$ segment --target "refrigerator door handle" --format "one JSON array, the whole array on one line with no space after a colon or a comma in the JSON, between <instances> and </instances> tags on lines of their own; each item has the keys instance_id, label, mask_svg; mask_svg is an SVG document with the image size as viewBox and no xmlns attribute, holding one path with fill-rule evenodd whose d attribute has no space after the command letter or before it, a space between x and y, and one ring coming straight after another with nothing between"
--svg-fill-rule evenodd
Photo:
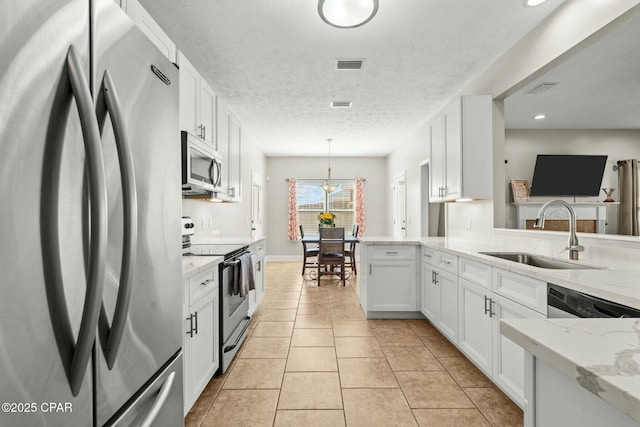
<instances>
[{"instance_id":1,"label":"refrigerator door handle","mask_svg":"<svg viewBox=\"0 0 640 427\"><path fill-rule=\"evenodd\" d=\"M95 339L106 270L107 202L104 162L97 120L93 108L93 104L88 86L76 48L72 45L69 49L67 57L68 75L79 114L87 159L87 167L89 176L91 217L90 221L91 231L90 254L86 294L78 336L72 358L70 370L70 381L71 391L75 397L79 394L90 357Z\"/></svg>"},{"instance_id":2,"label":"refrigerator door handle","mask_svg":"<svg viewBox=\"0 0 640 427\"><path fill-rule=\"evenodd\" d=\"M118 95L109 71L105 70L102 83L101 91L106 109L102 108L102 103L98 102L97 112L101 133L108 113L112 123L117 151L121 177L124 218L123 247L119 285L112 324L110 328L105 306L103 302L100 314L101 339L104 353L108 368L113 369L124 332L130 304L137 249L138 220L136 183L135 178L133 156Z\"/></svg>"},{"instance_id":3,"label":"refrigerator door handle","mask_svg":"<svg viewBox=\"0 0 640 427\"><path fill-rule=\"evenodd\" d=\"M140 427L150 427L156 418L162 408L168 397L174 382L176 374L174 370L166 379L153 403L151 408L140 425Z\"/></svg>"}]
</instances>

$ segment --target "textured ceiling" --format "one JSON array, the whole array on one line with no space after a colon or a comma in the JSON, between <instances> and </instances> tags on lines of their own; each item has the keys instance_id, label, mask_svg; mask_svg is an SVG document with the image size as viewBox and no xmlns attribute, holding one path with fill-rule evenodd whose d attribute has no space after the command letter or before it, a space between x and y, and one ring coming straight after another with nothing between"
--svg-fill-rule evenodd
<instances>
[{"instance_id":1,"label":"textured ceiling","mask_svg":"<svg viewBox=\"0 0 640 427\"><path fill-rule=\"evenodd\" d=\"M378 15L365 26L355 29L337 29L324 24L317 15L317 0L140 0L143 5L228 104L244 128L268 156L325 156L327 151L326 138L333 138L332 154L338 156L383 156L388 154L410 133L460 91L484 69L552 12L564 0L553 0L534 8L523 7L523 0L381 0ZM362 71L335 71L335 59L365 58ZM354 102L351 110L331 110L328 103L333 100Z\"/></svg>"},{"instance_id":2,"label":"textured ceiling","mask_svg":"<svg viewBox=\"0 0 640 427\"><path fill-rule=\"evenodd\" d=\"M505 116L507 128L520 129L640 129L640 35L640 17L635 17L591 45L545 73L505 100ZM526 92L543 82L557 82L558 84L546 92L535 95L527 95ZM533 115L544 113L548 116L545 120L533 120Z\"/></svg>"}]
</instances>

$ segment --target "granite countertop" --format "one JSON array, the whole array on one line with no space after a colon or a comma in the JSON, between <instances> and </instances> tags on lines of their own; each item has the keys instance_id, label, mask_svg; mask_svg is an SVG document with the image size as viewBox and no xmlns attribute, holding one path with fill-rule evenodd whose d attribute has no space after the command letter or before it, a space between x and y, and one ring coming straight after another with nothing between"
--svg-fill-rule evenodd
<instances>
[{"instance_id":1,"label":"granite countertop","mask_svg":"<svg viewBox=\"0 0 640 427\"><path fill-rule=\"evenodd\" d=\"M210 268L214 265L220 263L225 258L222 256L182 256L182 272L183 280ZM191 239L192 244L230 244L249 245L265 241L267 237L259 237L255 238L246 236L240 237L225 237L205 235L201 236L195 235Z\"/></svg>"},{"instance_id":2,"label":"granite countertop","mask_svg":"<svg viewBox=\"0 0 640 427\"><path fill-rule=\"evenodd\" d=\"M624 319L505 319L501 321L500 331L504 335L534 355L575 381L584 388L636 420L640 422L640 319L622 318Z\"/></svg>"},{"instance_id":3,"label":"granite countertop","mask_svg":"<svg viewBox=\"0 0 640 427\"><path fill-rule=\"evenodd\" d=\"M182 256L182 274L183 280L188 278L194 275L204 271L223 261L225 257L221 256Z\"/></svg>"},{"instance_id":4,"label":"granite countertop","mask_svg":"<svg viewBox=\"0 0 640 427\"><path fill-rule=\"evenodd\" d=\"M640 309L640 273L638 262L630 257L628 264L620 263L615 268L609 268L592 260L578 261L578 264L600 267L596 269L566 270L541 268L517 263L483 254L479 252L524 252L557 258L569 262L567 252L557 255L546 253L541 253L534 248L530 250L521 244L517 244L486 239L452 238L437 237L396 239L388 237L362 237L361 242L367 244L405 244L422 245L487 264L525 276L566 287L571 289L621 304Z\"/></svg>"}]
</instances>

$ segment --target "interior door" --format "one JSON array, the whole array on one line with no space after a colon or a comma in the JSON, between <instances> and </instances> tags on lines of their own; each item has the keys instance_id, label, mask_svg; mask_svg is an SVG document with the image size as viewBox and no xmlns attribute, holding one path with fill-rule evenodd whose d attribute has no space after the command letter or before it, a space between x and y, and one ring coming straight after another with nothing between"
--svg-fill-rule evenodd
<instances>
[{"instance_id":1,"label":"interior door","mask_svg":"<svg viewBox=\"0 0 640 427\"><path fill-rule=\"evenodd\" d=\"M181 201L180 194L180 138L178 116L178 70L111 0L95 0L95 93L97 115L103 124L102 143L105 157L109 222L108 261L95 366L97 413L98 425L102 425L155 375L182 347L181 241L180 236ZM130 151L131 178L124 179L127 161L120 158L124 147ZM128 306L123 318L116 315L126 299L119 297L129 291ZM132 209L128 208L131 204L130 193L135 192ZM118 100L109 103L109 93L115 99L114 92ZM119 343L114 337L121 332ZM130 251L131 258L127 257L125 248Z\"/></svg>"},{"instance_id":2,"label":"interior door","mask_svg":"<svg viewBox=\"0 0 640 427\"><path fill-rule=\"evenodd\" d=\"M71 390L72 361L77 343L87 286L84 256L88 241L82 224L87 217L87 190L83 185L85 173L85 145L82 135L78 107L83 100L91 113L91 99L88 85L89 71L89 8L86 0L3 1L0 31L0 49L2 56L0 75L0 190L3 199L0 214L0 347L0 399L9 404L9 412L0 413L0 424L8 426L85 426L92 418L90 355L92 338L87 348L86 360L79 365L77 396ZM74 45L76 62L86 81L76 80L85 90L74 92L71 85L69 48ZM44 402L65 402L69 405L59 413L48 412Z\"/></svg>"}]
</instances>

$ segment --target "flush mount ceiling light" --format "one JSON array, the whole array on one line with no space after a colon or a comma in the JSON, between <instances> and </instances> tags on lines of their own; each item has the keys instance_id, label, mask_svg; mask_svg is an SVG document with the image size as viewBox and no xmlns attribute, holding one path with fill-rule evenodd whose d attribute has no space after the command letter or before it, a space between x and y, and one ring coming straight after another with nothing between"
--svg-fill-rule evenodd
<instances>
[{"instance_id":1,"label":"flush mount ceiling light","mask_svg":"<svg viewBox=\"0 0 640 427\"><path fill-rule=\"evenodd\" d=\"M524 0L524 5L527 7L535 7L547 1L545 0Z\"/></svg>"},{"instance_id":2,"label":"flush mount ceiling light","mask_svg":"<svg viewBox=\"0 0 640 427\"><path fill-rule=\"evenodd\" d=\"M536 120L542 120L546 118L547 117L546 114L538 114L533 117L535 121Z\"/></svg>"},{"instance_id":3,"label":"flush mount ceiling light","mask_svg":"<svg viewBox=\"0 0 640 427\"><path fill-rule=\"evenodd\" d=\"M318 12L322 20L329 25L338 28L346 29L359 27L367 23L376 15L379 5L379 0L318 0Z\"/></svg>"}]
</instances>

